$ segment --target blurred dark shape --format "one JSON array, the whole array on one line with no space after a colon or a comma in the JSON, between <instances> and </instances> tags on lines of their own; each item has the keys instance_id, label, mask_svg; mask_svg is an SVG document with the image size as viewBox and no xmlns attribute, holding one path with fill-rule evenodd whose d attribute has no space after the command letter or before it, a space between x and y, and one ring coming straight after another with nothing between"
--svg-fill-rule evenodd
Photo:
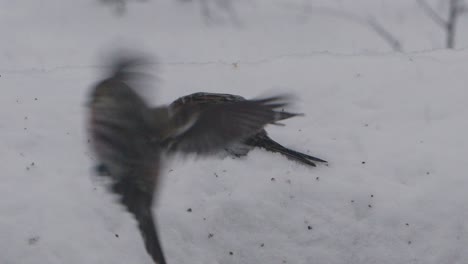
<instances>
[{"instance_id":1,"label":"blurred dark shape","mask_svg":"<svg viewBox=\"0 0 468 264\"><path fill-rule=\"evenodd\" d=\"M145 57L121 54L113 59L110 76L97 83L92 89L89 100L89 129L92 146L98 162L96 169L98 174L111 180L110 191L118 195L120 203L135 217L147 251L155 263L166 264L157 229L151 210L154 198L157 194L160 175L161 155L163 151L189 153L205 155L219 151L230 145L248 138L262 130L266 124L275 124L279 121L298 115L278 110L287 106L290 98L283 96L275 96L263 99L238 101L227 104L218 104L207 106L193 105L173 108L162 106L151 110L144 98L137 93L140 87L128 85L143 76L137 69L148 61Z\"/></svg>"},{"instance_id":2,"label":"blurred dark shape","mask_svg":"<svg viewBox=\"0 0 468 264\"><path fill-rule=\"evenodd\" d=\"M128 3L133 2L145 2L149 0L98 0L101 4L109 6L114 9L115 14L119 16L120 16L124 15L127 9L127 7Z\"/></svg>"},{"instance_id":3,"label":"blurred dark shape","mask_svg":"<svg viewBox=\"0 0 468 264\"><path fill-rule=\"evenodd\" d=\"M130 87L125 83L131 75L126 72L137 64L139 60L129 57L122 57L113 61L113 72L111 76L97 84L92 91L89 104L90 110L89 126L93 147L99 161L97 171L100 176L107 177L112 180L112 185L110 190L120 196L120 203L126 206L127 210L135 216L141 233L144 240L146 249L156 263L165 264L165 259L160 244L156 227L151 210L154 192L157 187L159 168L159 149L156 142L152 140L153 130L146 120L147 106L143 99Z\"/></svg>"},{"instance_id":4,"label":"blurred dark shape","mask_svg":"<svg viewBox=\"0 0 468 264\"><path fill-rule=\"evenodd\" d=\"M246 155L251 150L256 147L262 148L268 151L279 153L289 158L310 166L316 166L315 162L327 162L327 161L302 153L286 148L269 137L265 129L262 129L257 133L247 138L235 145L230 146L226 148L227 152L232 155L237 157ZM236 102L246 101L246 99L237 95L213 93L200 92L181 97L176 100L169 106L172 111L178 111L178 109L195 106L203 108L222 104L227 105Z\"/></svg>"},{"instance_id":5,"label":"blurred dark shape","mask_svg":"<svg viewBox=\"0 0 468 264\"><path fill-rule=\"evenodd\" d=\"M235 1L233 0L176 0L179 2L186 4L190 3L194 3L199 5L201 15L204 17L206 23L210 24L213 23L217 24L218 23L222 23L227 21L239 25L241 20L239 20L236 12L234 7Z\"/></svg>"},{"instance_id":6,"label":"blurred dark shape","mask_svg":"<svg viewBox=\"0 0 468 264\"><path fill-rule=\"evenodd\" d=\"M393 50L398 52L402 52L403 50L402 46L399 40L393 35L374 18L375 17L369 16L366 21L369 27L373 29L373 31L377 34L391 46Z\"/></svg>"},{"instance_id":7,"label":"blurred dark shape","mask_svg":"<svg viewBox=\"0 0 468 264\"><path fill-rule=\"evenodd\" d=\"M157 75L159 64L157 58L146 53L142 52L138 52L132 49L125 47L115 48L110 52L105 53L100 57L100 61L106 62L102 68L103 72L101 74L105 76L111 76L115 74L120 75L115 77L125 81L125 84L129 86L140 96L147 98L153 97L156 92L154 88L159 80Z\"/></svg>"},{"instance_id":8,"label":"blurred dark shape","mask_svg":"<svg viewBox=\"0 0 468 264\"><path fill-rule=\"evenodd\" d=\"M110 7L114 9L114 12L118 15L122 15L125 13L126 9L126 0L98 0L101 4L110 6Z\"/></svg>"},{"instance_id":9,"label":"blurred dark shape","mask_svg":"<svg viewBox=\"0 0 468 264\"><path fill-rule=\"evenodd\" d=\"M462 0L451 0L447 1L448 5L448 16L446 20L436 12L426 1L422 0L418 0L419 4L430 18L437 24L445 30L446 34L446 48L452 49L456 47L455 46L456 24L459 16L467 12L468 10L467 4Z\"/></svg>"},{"instance_id":10,"label":"blurred dark shape","mask_svg":"<svg viewBox=\"0 0 468 264\"><path fill-rule=\"evenodd\" d=\"M207 24L215 24L227 22L230 22L239 26L240 22L234 7L235 1L233 0L173 0L182 4L194 4L199 6L200 12L204 19ZM97 0L102 4L111 7L114 11L116 15L121 16L125 14L130 3L141 2L145 2L150 0Z\"/></svg>"}]
</instances>

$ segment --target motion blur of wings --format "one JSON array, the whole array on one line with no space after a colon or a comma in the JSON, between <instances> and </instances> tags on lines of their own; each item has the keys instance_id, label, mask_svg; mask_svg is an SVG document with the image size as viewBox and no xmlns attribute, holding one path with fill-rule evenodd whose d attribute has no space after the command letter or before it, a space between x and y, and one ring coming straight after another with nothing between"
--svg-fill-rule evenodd
<instances>
[{"instance_id":1,"label":"motion blur of wings","mask_svg":"<svg viewBox=\"0 0 468 264\"><path fill-rule=\"evenodd\" d=\"M190 105L179 108L163 106L151 109L143 98L136 92L142 89L138 85L138 79L143 75L137 70L149 62L146 57L121 54L113 60L111 74L92 87L89 100L89 130L92 146L98 162L96 171L98 175L109 178L111 182L110 191L119 196L120 202L135 217L147 251L155 263L162 264L166 263L158 234L157 227L151 209L158 190L158 181L160 177L161 153L165 151L205 155L216 152L237 142L245 140L262 131L265 125L274 123L298 115L280 110L288 106L290 99L286 96L276 96L254 100L239 100L228 104Z\"/></svg>"},{"instance_id":2,"label":"motion blur of wings","mask_svg":"<svg viewBox=\"0 0 468 264\"><path fill-rule=\"evenodd\" d=\"M280 153L288 158L310 166L316 166L315 162L319 162L326 163L327 161L319 158L286 148L269 137L265 129L261 129L256 133L251 136L243 139L241 143L247 147L229 146L226 149L230 154L237 157L245 155L252 149L256 147L262 148L268 151ZM169 107L175 111L189 107L193 107L195 105L201 108L222 104L226 105L238 102L246 101L246 99L238 95L214 93L199 92L178 98Z\"/></svg>"}]
</instances>

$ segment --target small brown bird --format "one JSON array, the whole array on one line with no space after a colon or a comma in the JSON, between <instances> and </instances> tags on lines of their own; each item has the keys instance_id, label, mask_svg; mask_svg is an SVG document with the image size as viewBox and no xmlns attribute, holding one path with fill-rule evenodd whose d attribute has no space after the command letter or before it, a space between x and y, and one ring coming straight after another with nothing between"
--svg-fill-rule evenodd
<instances>
[{"instance_id":1,"label":"small brown bird","mask_svg":"<svg viewBox=\"0 0 468 264\"><path fill-rule=\"evenodd\" d=\"M237 157L246 155L249 151L255 147L259 147L272 152L277 152L291 159L310 166L316 166L315 162L327 163L325 160L286 148L269 137L265 129L261 129L261 130L249 137L242 140L240 145L232 145L226 148L227 152L232 155ZM238 102L246 101L246 99L238 95L214 93L198 92L185 96L181 97L174 101L169 107L176 110L183 109L186 107L192 107L195 105L201 108L206 108L211 107L214 105L226 105Z\"/></svg>"},{"instance_id":2,"label":"small brown bird","mask_svg":"<svg viewBox=\"0 0 468 264\"><path fill-rule=\"evenodd\" d=\"M139 87L130 86L133 80L141 75L134 69L146 59L131 57L122 57L116 59L110 76L96 84L92 89L89 100L89 129L92 145L98 162L97 173L112 180L110 191L120 196L120 201L136 219L147 251L156 264L166 264L152 212L153 199L157 193L162 151L201 154L210 154L246 139L262 131L263 127L268 124L274 124L278 121L298 115L278 110L288 105L288 97L278 96L255 100L241 100L227 104L217 104L205 105L193 104L182 107L168 107L164 106L152 109L137 92Z\"/></svg>"}]
</instances>

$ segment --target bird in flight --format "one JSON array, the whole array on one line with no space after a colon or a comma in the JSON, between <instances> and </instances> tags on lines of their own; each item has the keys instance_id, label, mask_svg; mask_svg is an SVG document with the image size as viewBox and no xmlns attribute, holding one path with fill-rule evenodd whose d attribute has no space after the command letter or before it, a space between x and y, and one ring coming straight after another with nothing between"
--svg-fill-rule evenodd
<instances>
[{"instance_id":1,"label":"bird in flight","mask_svg":"<svg viewBox=\"0 0 468 264\"><path fill-rule=\"evenodd\" d=\"M287 148L270 138L265 129L261 129L256 133L249 137L242 139L239 143L242 145L232 145L226 148L227 152L232 155L237 157L246 155L251 150L256 147L262 148L268 151L280 153L288 158L310 166L316 167L316 162L327 163L325 160ZM216 93L199 92L181 97L170 104L169 108L173 109L177 111L186 107L191 107L196 106L202 108L208 108L217 105L225 105L245 101L246 99L238 95ZM157 115L157 109L155 109L156 122L158 120Z\"/></svg>"},{"instance_id":2,"label":"bird in flight","mask_svg":"<svg viewBox=\"0 0 468 264\"><path fill-rule=\"evenodd\" d=\"M108 190L119 196L119 201L136 219L147 252L156 264L165 264L166 262L158 234L157 226L152 213L152 206L158 192L158 183L161 177L162 152L206 155L214 153L262 132L264 126L299 115L280 110L289 104L290 98L283 95L251 100L240 100L227 104L212 104L208 105L192 104L181 107L163 106L152 109L138 92L141 88L134 81L143 75L138 72L138 67L144 65L147 59L143 57L121 55L114 59L110 74L91 88L88 104L88 127L91 143L97 162L96 171L98 175L108 178L112 182Z\"/></svg>"}]
</instances>

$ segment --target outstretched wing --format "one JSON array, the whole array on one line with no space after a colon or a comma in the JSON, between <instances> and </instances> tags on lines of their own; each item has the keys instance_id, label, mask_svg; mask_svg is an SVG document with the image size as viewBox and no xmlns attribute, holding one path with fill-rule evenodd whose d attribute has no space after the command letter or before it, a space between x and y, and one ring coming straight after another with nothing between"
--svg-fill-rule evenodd
<instances>
[{"instance_id":1,"label":"outstretched wing","mask_svg":"<svg viewBox=\"0 0 468 264\"><path fill-rule=\"evenodd\" d=\"M198 104L189 104L179 108L169 118L172 129L170 133L164 142L168 150L186 153L207 154L218 151L232 144L240 141L262 130L265 125L270 124L274 124L278 121L299 115L298 114L281 111L282 108L288 105L289 99L287 96L276 96L263 99L239 101L226 104L218 104L201 106Z\"/></svg>"}]
</instances>

